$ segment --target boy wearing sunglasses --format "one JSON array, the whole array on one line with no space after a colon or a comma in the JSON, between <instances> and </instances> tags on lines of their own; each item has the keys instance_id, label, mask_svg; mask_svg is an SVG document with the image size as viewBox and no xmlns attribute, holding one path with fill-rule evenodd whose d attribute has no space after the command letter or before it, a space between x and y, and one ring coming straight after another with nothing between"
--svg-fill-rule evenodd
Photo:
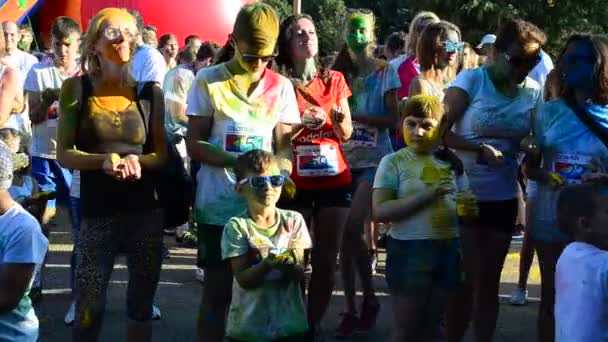
<instances>
[{"instance_id":1,"label":"boy wearing sunglasses","mask_svg":"<svg viewBox=\"0 0 608 342\"><path fill-rule=\"evenodd\" d=\"M237 180L236 190L245 200L247 204L246 212L229 220L224 229L221 243L222 257L229 262L236 281L233 286L232 295L226 332L229 341L304 341L304 335L308 329L306 310L300 284L304 274L303 261L304 250L311 247L311 240L303 217L297 212L275 208L281 193L281 189L285 181L272 154L261 150L253 150L238 157L234 169Z\"/></svg>"}]
</instances>

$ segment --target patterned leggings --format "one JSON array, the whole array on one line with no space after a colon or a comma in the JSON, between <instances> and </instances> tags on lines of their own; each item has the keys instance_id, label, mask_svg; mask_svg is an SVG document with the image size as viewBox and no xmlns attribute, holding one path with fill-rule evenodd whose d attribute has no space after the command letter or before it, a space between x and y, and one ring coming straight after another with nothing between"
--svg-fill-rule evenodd
<instances>
[{"instance_id":1,"label":"patterned leggings","mask_svg":"<svg viewBox=\"0 0 608 342\"><path fill-rule=\"evenodd\" d=\"M151 319L153 300L160 274L162 259L161 251L162 239L162 210L155 210L137 213L122 213L111 217L93 218L84 217L77 241L76 292L76 314L73 332L73 341L97 341L101 328L104 314L107 288L113 269L115 257L120 253L126 254L129 277L127 292L127 316L134 321L143 322Z\"/></svg>"}]
</instances>

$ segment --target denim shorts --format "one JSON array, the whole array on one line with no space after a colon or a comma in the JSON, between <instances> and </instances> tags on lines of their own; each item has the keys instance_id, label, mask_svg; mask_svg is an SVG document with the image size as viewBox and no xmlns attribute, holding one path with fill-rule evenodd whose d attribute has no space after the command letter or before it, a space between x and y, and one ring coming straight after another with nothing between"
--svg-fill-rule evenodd
<instances>
[{"instance_id":1,"label":"denim shorts","mask_svg":"<svg viewBox=\"0 0 608 342\"><path fill-rule=\"evenodd\" d=\"M429 240L398 240L388 236L386 243L387 260L386 265L386 280L389 288L395 293L410 294L420 289L437 288L452 290L456 288L464 279L462 264L462 251L459 239Z\"/></svg>"}]
</instances>

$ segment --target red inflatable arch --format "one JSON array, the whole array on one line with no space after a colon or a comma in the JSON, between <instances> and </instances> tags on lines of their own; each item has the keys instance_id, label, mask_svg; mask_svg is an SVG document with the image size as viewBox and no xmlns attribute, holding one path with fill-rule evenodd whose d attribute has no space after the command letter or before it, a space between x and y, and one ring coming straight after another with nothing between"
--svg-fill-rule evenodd
<instances>
[{"instance_id":1,"label":"red inflatable arch","mask_svg":"<svg viewBox=\"0 0 608 342\"><path fill-rule=\"evenodd\" d=\"M225 43L230 32L238 11L244 4L255 2L255 0L127 0L47 0L43 5L40 12L42 16L42 32L48 32L52 20L60 15L69 15L80 20L85 31L90 19L101 9L108 7L121 7L138 10L142 15L146 25L155 26L158 30L158 36L167 33L172 33L176 35L181 46L186 36L193 34L199 35L203 41L208 40L213 41L221 45Z\"/></svg>"}]
</instances>

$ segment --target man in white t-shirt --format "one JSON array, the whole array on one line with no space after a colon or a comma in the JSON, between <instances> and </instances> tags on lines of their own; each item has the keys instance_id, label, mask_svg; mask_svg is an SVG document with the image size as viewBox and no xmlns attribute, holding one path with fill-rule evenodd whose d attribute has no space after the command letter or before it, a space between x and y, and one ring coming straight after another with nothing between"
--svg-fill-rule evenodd
<instances>
[{"instance_id":1,"label":"man in white t-shirt","mask_svg":"<svg viewBox=\"0 0 608 342\"><path fill-rule=\"evenodd\" d=\"M557 263L555 281L555 342L608 342L608 185L588 183L564 188L560 194L557 206L558 220L561 229L573 236L574 241L564 249ZM591 177L607 179L607 174L596 174Z\"/></svg>"},{"instance_id":2,"label":"man in white t-shirt","mask_svg":"<svg viewBox=\"0 0 608 342\"><path fill-rule=\"evenodd\" d=\"M69 189L71 181L71 173L60 165L56 159L56 140L58 120L58 108L59 92L63 81L80 73L80 69L78 56L80 43L81 31L79 25L74 19L67 17L59 17L52 24L52 38L53 60L36 64L28 74L25 84L26 96L31 109L30 116L33 125L32 152L32 174L39 184L42 191L50 191L57 192L57 198L63 204L69 204ZM43 216L42 225L46 224L55 215L56 209L56 201L52 200L47 202L47 209Z\"/></svg>"},{"instance_id":3,"label":"man in white t-shirt","mask_svg":"<svg viewBox=\"0 0 608 342\"><path fill-rule=\"evenodd\" d=\"M28 73L31 69L38 61L36 57L19 49L18 44L21 38L21 33L19 28L16 23L9 21L4 21L2 27L4 32L6 55L3 59L6 64L16 70L18 75L17 82L17 91L16 102L23 104L23 95L24 83ZM26 106L21 112L12 114L5 126L20 130L24 135L23 143L29 148L31 135L31 123L28 114L28 109Z\"/></svg>"},{"instance_id":4,"label":"man in white t-shirt","mask_svg":"<svg viewBox=\"0 0 608 342\"><path fill-rule=\"evenodd\" d=\"M12 154L8 146L0 141L0 341L37 342L39 333L39 325L29 294L36 265L42 264L48 247L48 241L44 236L36 219L10 197L8 190L12 182L13 169Z\"/></svg>"},{"instance_id":5,"label":"man in white t-shirt","mask_svg":"<svg viewBox=\"0 0 608 342\"><path fill-rule=\"evenodd\" d=\"M155 48L145 44L144 45L142 33L144 29L144 24L141 15L136 11L129 11L136 19L138 31L139 33L137 37L137 47L132 58L131 67L133 78L138 82L156 82L162 85L167 71L167 65L165 60L161 53Z\"/></svg>"},{"instance_id":6,"label":"man in white t-shirt","mask_svg":"<svg viewBox=\"0 0 608 342\"><path fill-rule=\"evenodd\" d=\"M547 77L550 71L554 69L554 65L552 60L550 56L546 52L541 50L541 59L534 69L530 72L529 77L533 79L543 88Z\"/></svg>"}]
</instances>

